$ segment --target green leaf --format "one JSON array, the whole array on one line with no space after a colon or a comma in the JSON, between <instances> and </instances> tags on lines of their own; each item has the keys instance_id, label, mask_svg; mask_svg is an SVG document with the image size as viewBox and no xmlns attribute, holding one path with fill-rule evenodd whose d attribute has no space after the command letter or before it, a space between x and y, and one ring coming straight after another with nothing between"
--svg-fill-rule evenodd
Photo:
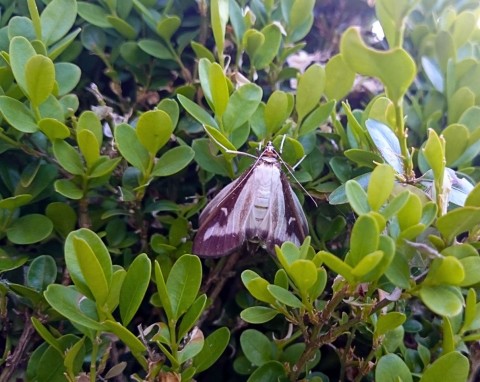
<instances>
[{"instance_id":1,"label":"green leaf","mask_svg":"<svg viewBox=\"0 0 480 382\"><path fill-rule=\"evenodd\" d=\"M267 289L276 300L282 304L295 308L302 308L303 306L302 302L291 292L279 286L271 284L267 286Z\"/></svg>"},{"instance_id":2,"label":"green leaf","mask_svg":"<svg viewBox=\"0 0 480 382\"><path fill-rule=\"evenodd\" d=\"M279 90L275 90L270 96L266 104L264 113L265 123L268 132L271 134L275 133L283 124L291 112L289 105L289 99L288 94L284 92Z\"/></svg>"},{"instance_id":3,"label":"green leaf","mask_svg":"<svg viewBox=\"0 0 480 382\"><path fill-rule=\"evenodd\" d=\"M202 349L204 345L204 338L203 334L200 329L197 328L192 331L193 336L184 346L178 353L178 359L177 357L179 363L185 363L199 353Z\"/></svg>"},{"instance_id":4,"label":"green leaf","mask_svg":"<svg viewBox=\"0 0 480 382\"><path fill-rule=\"evenodd\" d=\"M442 380L449 381L465 381L468 379L469 367L469 362L466 357L457 351L453 351L444 355L439 358L432 364L427 367L420 380L420 382L437 382Z\"/></svg>"},{"instance_id":5,"label":"green leaf","mask_svg":"<svg viewBox=\"0 0 480 382\"><path fill-rule=\"evenodd\" d=\"M116 126L114 135L119 150L123 157L132 165L138 169L144 174L148 166L149 160L149 154L146 148L140 142L134 129L127 124L123 123Z\"/></svg>"},{"instance_id":6,"label":"green leaf","mask_svg":"<svg viewBox=\"0 0 480 382\"><path fill-rule=\"evenodd\" d=\"M214 364L224 351L229 343L230 336L230 332L225 326L216 330L209 335L206 339L203 348L199 354L194 358L193 363L195 367L197 372L199 373L207 369Z\"/></svg>"},{"instance_id":7,"label":"green leaf","mask_svg":"<svg viewBox=\"0 0 480 382\"><path fill-rule=\"evenodd\" d=\"M101 146L103 139L103 132L101 123L99 119L95 113L91 111L85 111L81 113L81 114L77 122L76 130L77 134L83 130L87 130L93 133L97 141L99 146Z\"/></svg>"},{"instance_id":8,"label":"green leaf","mask_svg":"<svg viewBox=\"0 0 480 382\"><path fill-rule=\"evenodd\" d=\"M195 152L191 147L187 146L179 146L169 150L160 157L157 161L152 171L151 176L169 176L179 172L188 165L195 156Z\"/></svg>"},{"instance_id":9,"label":"green leaf","mask_svg":"<svg viewBox=\"0 0 480 382\"><path fill-rule=\"evenodd\" d=\"M81 69L77 65L70 63L55 63L55 75L56 81L58 85L58 96L62 96L67 94L75 88L78 84L80 80L81 74Z\"/></svg>"},{"instance_id":10,"label":"green leaf","mask_svg":"<svg viewBox=\"0 0 480 382\"><path fill-rule=\"evenodd\" d=\"M229 101L229 92L227 82L221 66L216 63L210 65L208 78L212 100L212 105L215 112L216 117L221 118L225 112L227 108Z\"/></svg>"},{"instance_id":11,"label":"green leaf","mask_svg":"<svg viewBox=\"0 0 480 382\"><path fill-rule=\"evenodd\" d=\"M362 186L355 180L350 180L345 183L345 189L346 195L351 206L354 211L359 215L363 215L368 213L371 209L368 201L368 197Z\"/></svg>"},{"instance_id":12,"label":"green leaf","mask_svg":"<svg viewBox=\"0 0 480 382\"><path fill-rule=\"evenodd\" d=\"M278 316L278 311L271 308L260 306L256 306L254 307L250 307L245 309L240 313L240 317L246 322L254 324L259 324L267 322L273 319L277 314Z\"/></svg>"},{"instance_id":13,"label":"green leaf","mask_svg":"<svg viewBox=\"0 0 480 382\"><path fill-rule=\"evenodd\" d=\"M72 238L73 248L76 254L76 258L83 278L98 306L103 306L107 299L109 291L109 286L111 279L107 280L106 276L103 270L98 258L89 245L84 239L74 236Z\"/></svg>"},{"instance_id":14,"label":"green leaf","mask_svg":"<svg viewBox=\"0 0 480 382\"><path fill-rule=\"evenodd\" d=\"M167 288L164 280L164 276L160 267L159 261L155 261L155 282L156 280L158 294L163 308L164 308L168 320L175 319L172 306Z\"/></svg>"},{"instance_id":15,"label":"green leaf","mask_svg":"<svg viewBox=\"0 0 480 382\"><path fill-rule=\"evenodd\" d=\"M57 276L57 267L55 261L52 256L46 255L42 255L35 258L31 263L27 273L26 280L26 285L40 291L46 290L47 286L54 283Z\"/></svg>"},{"instance_id":16,"label":"green leaf","mask_svg":"<svg viewBox=\"0 0 480 382\"><path fill-rule=\"evenodd\" d=\"M42 41L48 46L61 39L71 28L76 20L77 12L77 5L75 0L52 0L43 11L40 17L42 34Z\"/></svg>"},{"instance_id":17,"label":"green leaf","mask_svg":"<svg viewBox=\"0 0 480 382\"><path fill-rule=\"evenodd\" d=\"M78 12L81 18L87 21L91 24L96 26L100 28L110 28L111 26L107 19L108 14L104 8L100 6L83 1L78 1Z\"/></svg>"},{"instance_id":18,"label":"green leaf","mask_svg":"<svg viewBox=\"0 0 480 382\"><path fill-rule=\"evenodd\" d=\"M287 40L289 43L298 41L304 38L310 30L312 26L314 17L313 18L315 1L313 0L298 0L292 3L288 17L289 21L287 27Z\"/></svg>"},{"instance_id":19,"label":"green leaf","mask_svg":"<svg viewBox=\"0 0 480 382\"><path fill-rule=\"evenodd\" d=\"M351 266L356 266L361 260L365 256L377 250L379 243L379 232L376 220L371 215L361 215L357 220L352 230L350 241L350 251L345 258L345 262Z\"/></svg>"},{"instance_id":20,"label":"green leaf","mask_svg":"<svg viewBox=\"0 0 480 382\"><path fill-rule=\"evenodd\" d=\"M315 108L305 119L300 127L299 137L307 134L319 128L329 117L333 111L335 107L336 103L333 99L324 104L322 104Z\"/></svg>"},{"instance_id":21,"label":"green leaf","mask_svg":"<svg viewBox=\"0 0 480 382\"><path fill-rule=\"evenodd\" d=\"M355 266L351 271L352 275L359 279L361 281L370 281L371 277L365 277L371 273L383 259L384 255L383 251L377 250L362 257L360 261ZM378 275L374 274L374 276L379 276L380 278L381 274Z\"/></svg>"},{"instance_id":22,"label":"green leaf","mask_svg":"<svg viewBox=\"0 0 480 382\"><path fill-rule=\"evenodd\" d=\"M99 270L104 276L107 285L110 285L112 277L112 264L110 255L105 245L95 232L85 228L82 228L75 231L70 232L65 241L65 262L71 278L78 290L86 296L93 299L93 295L91 293L82 268L80 261L83 261L79 258L84 254L78 252L79 247L73 244L76 240L77 244L79 239L86 243L90 249L88 255L94 254L96 261L100 265L101 271ZM89 264L84 262L83 266L88 268ZM84 248L85 246L80 245Z\"/></svg>"},{"instance_id":23,"label":"green leaf","mask_svg":"<svg viewBox=\"0 0 480 382\"><path fill-rule=\"evenodd\" d=\"M225 33L226 27L229 17L229 0L212 0L210 4L210 16L213 34L216 48L220 63L223 65L224 59L223 55L225 39Z\"/></svg>"},{"instance_id":24,"label":"green leaf","mask_svg":"<svg viewBox=\"0 0 480 382\"><path fill-rule=\"evenodd\" d=\"M250 270L246 270L241 274L241 278L243 283L251 295L258 300L264 302L271 304L274 304L276 300L268 290L268 286L270 285L267 280L264 279L254 272Z\"/></svg>"},{"instance_id":25,"label":"green leaf","mask_svg":"<svg viewBox=\"0 0 480 382\"><path fill-rule=\"evenodd\" d=\"M95 136L91 131L85 129L77 132L77 142L80 150L85 160L88 169L91 169L100 157L100 147L97 140Z\"/></svg>"},{"instance_id":26,"label":"green leaf","mask_svg":"<svg viewBox=\"0 0 480 382\"><path fill-rule=\"evenodd\" d=\"M325 66L325 86L324 95L330 100L334 99L339 100L347 95L353 85L355 77L355 72L353 72L345 61L344 55L338 54L331 57Z\"/></svg>"},{"instance_id":27,"label":"green leaf","mask_svg":"<svg viewBox=\"0 0 480 382\"><path fill-rule=\"evenodd\" d=\"M398 312L389 312L389 313L381 315L378 318L375 329L375 333L376 337L381 336L403 324L405 322L406 318L405 314Z\"/></svg>"},{"instance_id":28,"label":"green leaf","mask_svg":"<svg viewBox=\"0 0 480 382\"><path fill-rule=\"evenodd\" d=\"M396 172L403 175L404 167L401 158L401 152L399 140L390 128L386 125L378 121L372 119L368 119L365 124L369 134L385 162L391 165Z\"/></svg>"},{"instance_id":29,"label":"green leaf","mask_svg":"<svg viewBox=\"0 0 480 382\"><path fill-rule=\"evenodd\" d=\"M54 185L55 191L69 199L77 200L81 199L84 195L84 191L78 187L75 183L69 180L65 179L61 179L56 181L55 180Z\"/></svg>"},{"instance_id":30,"label":"green leaf","mask_svg":"<svg viewBox=\"0 0 480 382\"><path fill-rule=\"evenodd\" d=\"M343 33L340 44L340 52L351 69L360 74L379 78L385 86L388 97L395 103L399 102L416 76L416 69L415 62L407 52L401 48L396 48L386 51L380 51L367 47L360 37L360 32L355 28L351 27Z\"/></svg>"},{"instance_id":31,"label":"green leaf","mask_svg":"<svg viewBox=\"0 0 480 382\"><path fill-rule=\"evenodd\" d=\"M61 345L59 342L40 321L35 317L31 317L31 321L35 329L42 338L43 339L51 346L61 354L63 354L63 350Z\"/></svg>"},{"instance_id":32,"label":"green leaf","mask_svg":"<svg viewBox=\"0 0 480 382\"><path fill-rule=\"evenodd\" d=\"M22 194L2 199L0 201L0 207L1 209L5 209L14 210L20 207L29 203L32 199L32 195L28 194Z\"/></svg>"},{"instance_id":33,"label":"green leaf","mask_svg":"<svg viewBox=\"0 0 480 382\"><path fill-rule=\"evenodd\" d=\"M40 55L34 55L26 61L25 72L26 89L30 100L35 107L36 107L45 101L52 92L55 84L55 70L54 65L50 58Z\"/></svg>"},{"instance_id":34,"label":"green leaf","mask_svg":"<svg viewBox=\"0 0 480 382\"><path fill-rule=\"evenodd\" d=\"M252 329L247 329L241 334L240 339L240 344L243 352L246 357L253 365L259 366L273 359L273 345L270 341L265 334L256 330Z\"/></svg>"},{"instance_id":35,"label":"green leaf","mask_svg":"<svg viewBox=\"0 0 480 382\"><path fill-rule=\"evenodd\" d=\"M27 87L26 74L25 70L28 60L32 57L36 55L36 51L31 44L25 37L19 36L14 36L10 41L9 49L10 61L11 68L16 81L21 88L26 91Z\"/></svg>"},{"instance_id":36,"label":"green leaf","mask_svg":"<svg viewBox=\"0 0 480 382\"><path fill-rule=\"evenodd\" d=\"M308 113L309 113L318 105L325 86L325 73L323 68L318 64L314 64L309 67L301 76L299 76L297 88L296 103L296 109L298 114L298 118L300 121L304 119ZM311 85L315 83L315 87Z\"/></svg>"},{"instance_id":37,"label":"green leaf","mask_svg":"<svg viewBox=\"0 0 480 382\"><path fill-rule=\"evenodd\" d=\"M393 190L394 186L395 175L392 167L386 164L381 164L376 167L372 173L370 179L367 193L368 197L368 204L374 211L378 211L387 200L390 196Z\"/></svg>"},{"instance_id":38,"label":"green leaf","mask_svg":"<svg viewBox=\"0 0 480 382\"><path fill-rule=\"evenodd\" d=\"M286 374L284 367L280 362L276 361L270 361L265 363L255 370L249 377L248 382L253 382L274 381L279 381L284 379Z\"/></svg>"},{"instance_id":39,"label":"green leaf","mask_svg":"<svg viewBox=\"0 0 480 382\"><path fill-rule=\"evenodd\" d=\"M171 120L167 113L161 110L153 110L145 112L141 115L137 123L136 132L139 141L148 151L153 156L169 141L174 128Z\"/></svg>"},{"instance_id":40,"label":"green leaf","mask_svg":"<svg viewBox=\"0 0 480 382\"><path fill-rule=\"evenodd\" d=\"M204 125L214 126L212 127L218 128L218 125L213 117L204 109L189 99L182 95L178 93L177 97L179 101L188 113L200 123Z\"/></svg>"},{"instance_id":41,"label":"green leaf","mask_svg":"<svg viewBox=\"0 0 480 382\"><path fill-rule=\"evenodd\" d=\"M68 138L70 135L70 131L66 125L59 121L55 119L51 118L42 118L38 123L38 127L52 142L56 139L62 140Z\"/></svg>"},{"instance_id":42,"label":"green leaf","mask_svg":"<svg viewBox=\"0 0 480 382\"><path fill-rule=\"evenodd\" d=\"M474 285L480 282L480 257L476 256L471 256L460 259L460 262L463 268L465 276L459 285L463 287Z\"/></svg>"},{"instance_id":43,"label":"green leaf","mask_svg":"<svg viewBox=\"0 0 480 382\"><path fill-rule=\"evenodd\" d=\"M102 330L107 330L114 334L127 346L131 349L134 354L141 354L147 350L144 344L132 333L124 326L117 322L109 320L107 320L101 324L103 326ZM146 363L141 366L146 367ZM139 358L137 355L137 361ZM144 362L140 362L141 364Z\"/></svg>"},{"instance_id":44,"label":"green leaf","mask_svg":"<svg viewBox=\"0 0 480 382\"><path fill-rule=\"evenodd\" d=\"M375 370L375 380L385 382L414 382L410 371L408 367L402 359L398 355L394 354L387 354L382 356L378 362L377 366Z\"/></svg>"},{"instance_id":45,"label":"green leaf","mask_svg":"<svg viewBox=\"0 0 480 382\"><path fill-rule=\"evenodd\" d=\"M203 312L206 305L207 299L206 295L202 293L189 308L185 315L183 317L179 326L178 331L178 338L182 338L192 329Z\"/></svg>"},{"instance_id":46,"label":"green leaf","mask_svg":"<svg viewBox=\"0 0 480 382\"><path fill-rule=\"evenodd\" d=\"M164 15L164 17L157 22L156 29L157 33L166 41L169 41L173 35L181 25L181 19L177 16L172 16Z\"/></svg>"},{"instance_id":47,"label":"green leaf","mask_svg":"<svg viewBox=\"0 0 480 382\"><path fill-rule=\"evenodd\" d=\"M379 0L375 7L377 16L381 24L390 47L400 47L403 41L402 40L404 25L404 20L415 4L415 1L409 0L397 1L393 2L386 0Z\"/></svg>"},{"instance_id":48,"label":"green leaf","mask_svg":"<svg viewBox=\"0 0 480 382\"><path fill-rule=\"evenodd\" d=\"M456 258L452 256L447 256L442 258L437 258L432 261L430 268L428 272L427 276L424 281L425 285L440 285L442 284L459 285L461 284L465 277L465 272L462 263Z\"/></svg>"},{"instance_id":49,"label":"green leaf","mask_svg":"<svg viewBox=\"0 0 480 382\"><path fill-rule=\"evenodd\" d=\"M254 67L258 70L267 68L278 54L279 50L282 40L282 35L280 30L278 26L274 23L266 26L259 32L264 36L263 43L259 49L255 53L252 58L252 62Z\"/></svg>"},{"instance_id":50,"label":"green leaf","mask_svg":"<svg viewBox=\"0 0 480 382\"><path fill-rule=\"evenodd\" d=\"M173 60L174 57L169 49L162 43L158 41L150 39L143 39L138 41L138 46L145 52L151 56L163 60Z\"/></svg>"},{"instance_id":51,"label":"green leaf","mask_svg":"<svg viewBox=\"0 0 480 382\"><path fill-rule=\"evenodd\" d=\"M121 288L119 304L120 308L120 315L124 326L128 325L140 306L147 290L150 281L151 269L151 263L147 255L143 253L136 257L129 267Z\"/></svg>"},{"instance_id":52,"label":"green leaf","mask_svg":"<svg viewBox=\"0 0 480 382\"><path fill-rule=\"evenodd\" d=\"M32 113L24 104L17 100L6 96L0 96L0 111L8 123L17 130L21 132L28 133L33 133L37 131L38 127L36 123Z\"/></svg>"},{"instance_id":53,"label":"green leaf","mask_svg":"<svg viewBox=\"0 0 480 382\"><path fill-rule=\"evenodd\" d=\"M169 274L166 284L166 290L168 291L169 297L171 303L173 316L172 319L178 320L178 318L186 312L196 299L200 286L202 275L201 263L198 257L191 255L183 255L175 262Z\"/></svg>"},{"instance_id":54,"label":"green leaf","mask_svg":"<svg viewBox=\"0 0 480 382\"><path fill-rule=\"evenodd\" d=\"M53 232L53 224L46 216L39 214L29 214L31 215L26 215L19 218L14 221L7 230L7 237L12 243L16 244L25 245L37 243L47 238Z\"/></svg>"},{"instance_id":55,"label":"green leaf","mask_svg":"<svg viewBox=\"0 0 480 382\"><path fill-rule=\"evenodd\" d=\"M309 290L315 283L317 279L317 269L315 265L311 260L306 260L300 259L294 261L287 270L287 272L292 278L295 284L299 290L302 295L307 295Z\"/></svg>"},{"instance_id":56,"label":"green leaf","mask_svg":"<svg viewBox=\"0 0 480 382\"><path fill-rule=\"evenodd\" d=\"M103 328L101 324L86 314L80 307L88 301L91 305L93 302L89 300L85 300L85 296L78 292L73 288L58 284L53 284L48 286L48 287L44 294L47 301L53 308L73 323L75 323L94 330L102 330Z\"/></svg>"},{"instance_id":57,"label":"green leaf","mask_svg":"<svg viewBox=\"0 0 480 382\"><path fill-rule=\"evenodd\" d=\"M480 223L480 208L472 207L462 207L451 211L437 219L437 227L443 236L450 242L458 235L473 228Z\"/></svg>"},{"instance_id":58,"label":"green leaf","mask_svg":"<svg viewBox=\"0 0 480 382\"><path fill-rule=\"evenodd\" d=\"M440 285L438 286L422 286L420 290L420 297L427 307L435 313L443 316L452 317L461 313L463 304L463 299L455 287Z\"/></svg>"},{"instance_id":59,"label":"green leaf","mask_svg":"<svg viewBox=\"0 0 480 382\"><path fill-rule=\"evenodd\" d=\"M434 177L436 180L443 179L443 177L445 166L445 140L440 135L440 138L433 129L429 129L428 138L424 148L422 150L424 156L434 173Z\"/></svg>"},{"instance_id":60,"label":"green leaf","mask_svg":"<svg viewBox=\"0 0 480 382\"><path fill-rule=\"evenodd\" d=\"M127 22L119 17L108 15L106 18L107 20L110 24L119 34L127 39L132 40L137 36L137 33L134 27L133 27Z\"/></svg>"},{"instance_id":61,"label":"green leaf","mask_svg":"<svg viewBox=\"0 0 480 382\"><path fill-rule=\"evenodd\" d=\"M77 150L65 141L61 140L55 140L53 143L53 152L55 157L59 163L65 170L74 175L82 175L85 173L84 166L83 162Z\"/></svg>"},{"instance_id":62,"label":"green leaf","mask_svg":"<svg viewBox=\"0 0 480 382\"><path fill-rule=\"evenodd\" d=\"M345 262L336 256L327 252L322 252L321 256L320 256L322 260L331 270L344 277L347 281L352 282L354 278L352 274L352 268Z\"/></svg>"},{"instance_id":63,"label":"green leaf","mask_svg":"<svg viewBox=\"0 0 480 382\"><path fill-rule=\"evenodd\" d=\"M225 131L230 132L241 126L251 118L261 101L262 97L262 90L259 86L252 84L246 84L237 89L229 98L227 106L223 115L223 124Z\"/></svg>"}]
</instances>

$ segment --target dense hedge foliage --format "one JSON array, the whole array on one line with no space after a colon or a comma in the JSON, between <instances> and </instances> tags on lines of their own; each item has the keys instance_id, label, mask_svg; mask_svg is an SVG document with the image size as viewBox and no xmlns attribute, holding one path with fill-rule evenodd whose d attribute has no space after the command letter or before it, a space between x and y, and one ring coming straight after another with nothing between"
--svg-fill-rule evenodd
<instances>
[{"instance_id":1,"label":"dense hedge foliage","mask_svg":"<svg viewBox=\"0 0 480 382\"><path fill-rule=\"evenodd\" d=\"M480 197L478 157L480 150L480 7L477 0L376 0L374 7L364 0L198 0L166 1L144 0L0 0L0 381L144 380L149 381L298 381L475 381L480 359L475 344L480 338L480 304L477 293L480 282ZM252 159L232 152L252 153L271 140L289 166L301 162L291 179L308 219L310 235L300 247L286 241L273 257L255 246L220 259L200 259L192 253L192 240L198 225L198 215L212 196L252 164ZM373 21L379 21L386 38L370 33Z\"/></svg>"}]
</instances>

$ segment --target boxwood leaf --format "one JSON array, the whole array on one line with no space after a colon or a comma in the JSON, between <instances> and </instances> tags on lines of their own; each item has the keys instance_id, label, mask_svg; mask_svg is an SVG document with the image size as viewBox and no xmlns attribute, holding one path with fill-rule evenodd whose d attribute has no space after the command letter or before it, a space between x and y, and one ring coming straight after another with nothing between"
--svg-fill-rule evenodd
<instances>
[{"instance_id":1,"label":"boxwood leaf","mask_svg":"<svg viewBox=\"0 0 480 382\"><path fill-rule=\"evenodd\" d=\"M48 46L62 38L71 28L76 20L77 12L77 4L75 0L51 0L41 14L40 18L42 34L42 41Z\"/></svg>"},{"instance_id":2,"label":"boxwood leaf","mask_svg":"<svg viewBox=\"0 0 480 382\"><path fill-rule=\"evenodd\" d=\"M55 261L52 256L46 255L42 255L35 258L29 266L26 278L26 284L31 287L39 291L46 290L47 286L54 283L57 276L57 267Z\"/></svg>"},{"instance_id":3,"label":"boxwood leaf","mask_svg":"<svg viewBox=\"0 0 480 382\"><path fill-rule=\"evenodd\" d=\"M34 106L37 106L44 102L52 92L55 84L55 70L54 65L51 59L45 56L36 54L28 59L25 66L25 73L26 89L30 100Z\"/></svg>"},{"instance_id":4,"label":"boxwood leaf","mask_svg":"<svg viewBox=\"0 0 480 382\"><path fill-rule=\"evenodd\" d=\"M187 146L180 146L171 149L164 153L157 161L152 171L151 176L169 176L176 173L180 171L188 165L195 156L195 152L191 147Z\"/></svg>"},{"instance_id":5,"label":"boxwood leaf","mask_svg":"<svg viewBox=\"0 0 480 382\"><path fill-rule=\"evenodd\" d=\"M240 317L245 321L249 323L255 324L259 324L267 322L273 319L278 313L276 310L268 307L259 306L250 307L245 309L240 313Z\"/></svg>"},{"instance_id":6,"label":"boxwood leaf","mask_svg":"<svg viewBox=\"0 0 480 382\"><path fill-rule=\"evenodd\" d=\"M270 341L266 335L259 331L252 329L247 329L241 334L240 339L240 343L242 350L244 354L251 363L257 366L260 366L273 359L274 355L273 351L274 349L273 345Z\"/></svg>"},{"instance_id":7,"label":"boxwood leaf","mask_svg":"<svg viewBox=\"0 0 480 382\"><path fill-rule=\"evenodd\" d=\"M469 360L463 355L455 350L440 357L432 364L427 367L420 380L420 382L434 382L442 380L448 380L465 381L468 379L469 367Z\"/></svg>"},{"instance_id":8,"label":"boxwood leaf","mask_svg":"<svg viewBox=\"0 0 480 382\"><path fill-rule=\"evenodd\" d=\"M147 150L140 141L134 129L127 124L123 123L115 127L115 139L119 150L123 157L132 165L138 169L144 174L146 170L149 162L149 154Z\"/></svg>"},{"instance_id":9,"label":"boxwood leaf","mask_svg":"<svg viewBox=\"0 0 480 382\"><path fill-rule=\"evenodd\" d=\"M12 243L25 245L39 242L47 238L53 232L53 224L49 218L44 215L38 214L29 214L31 215L26 215L19 218L14 221L7 230L7 237Z\"/></svg>"},{"instance_id":10,"label":"boxwood leaf","mask_svg":"<svg viewBox=\"0 0 480 382\"><path fill-rule=\"evenodd\" d=\"M136 257L129 267L121 288L120 293L119 307L123 325L127 326L137 311L144 297L150 281L151 271L151 263L147 255L144 253Z\"/></svg>"},{"instance_id":11,"label":"boxwood leaf","mask_svg":"<svg viewBox=\"0 0 480 382\"><path fill-rule=\"evenodd\" d=\"M172 308L173 317L172 318L176 320L187 311L196 299L200 286L202 275L201 263L197 256L190 255L183 255L175 262L169 274L166 284L166 289L168 293Z\"/></svg>"},{"instance_id":12,"label":"boxwood leaf","mask_svg":"<svg viewBox=\"0 0 480 382\"><path fill-rule=\"evenodd\" d=\"M80 293L73 288L58 284L53 284L48 286L48 287L44 294L47 301L53 308L65 317L72 322L94 330L102 330L104 329L100 323L85 313L81 308L82 303L85 303L85 296ZM91 300L90 303L94 304Z\"/></svg>"},{"instance_id":13,"label":"boxwood leaf","mask_svg":"<svg viewBox=\"0 0 480 382\"><path fill-rule=\"evenodd\" d=\"M32 113L24 104L17 100L13 98L5 96L0 96L0 111L8 123L17 130L21 132L28 133L33 133L37 131L38 127L36 123Z\"/></svg>"},{"instance_id":14,"label":"boxwood leaf","mask_svg":"<svg viewBox=\"0 0 480 382\"><path fill-rule=\"evenodd\" d=\"M203 347L201 351L193 360L193 364L196 368L196 371L199 373L207 369L214 364L224 351L227 346L229 342L230 336L230 332L225 326L216 330L209 335L206 339Z\"/></svg>"}]
</instances>

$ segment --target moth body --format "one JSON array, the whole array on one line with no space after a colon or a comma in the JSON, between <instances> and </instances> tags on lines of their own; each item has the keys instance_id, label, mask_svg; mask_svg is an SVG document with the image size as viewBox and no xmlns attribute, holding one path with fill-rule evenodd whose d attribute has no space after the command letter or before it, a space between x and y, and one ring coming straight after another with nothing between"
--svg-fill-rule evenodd
<instances>
[{"instance_id":1,"label":"moth body","mask_svg":"<svg viewBox=\"0 0 480 382\"><path fill-rule=\"evenodd\" d=\"M257 242L270 253L274 253L274 245L280 245L286 241L291 241L297 244L301 243L308 231L308 225L300 203L281 168L278 155L270 143L254 164L236 180L225 187L206 207L199 218L200 226L193 244L193 253L202 256L217 257L227 255L237 250L247 241Z\"/></svg>"}]
</instances>

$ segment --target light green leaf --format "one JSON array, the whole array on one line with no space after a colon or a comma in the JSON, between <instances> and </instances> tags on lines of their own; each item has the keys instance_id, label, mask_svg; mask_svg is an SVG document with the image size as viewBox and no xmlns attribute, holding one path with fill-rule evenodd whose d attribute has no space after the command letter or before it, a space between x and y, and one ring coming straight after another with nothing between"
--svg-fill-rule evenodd
<instances>
[{"instance_id":1,"label":"light green leaf","mask_svg":"<svg viewBox=\"0 0 480 382\"><path fill-rule=\"evenodd\" d=\"M150 281L151 269L151 263L147 255L143 253L136 257L129 267L120 291L120 300L119 298L120 313L123 325L127 326L137 311L144 297Z\"/></svg>"},{"instance_id":2,"label":"light green leaf","mask_svg":"<svg viewBox=\"0 0 480 382\"><path fill-rule=\"evenodd\" d=\"M42 35L42 41L48 46L49 46L62 38L71 28L76 20L77 12L77 4L75 0L52 0L43 11L40 16Z\"/></svg>"},{"instance_id":3,"label":"light green leaf","mask_svg":"<svg viewBox=\"0 0 480 382\"><path fill-rule=\"evenodd\" d=\"M53 90L55 82L55 70L54 65L50 58L40 55L33 55L27 62L25 68L25 74L26 88L29 98L34 106L38 106L46 100Z\"/></svg>"},{"instance_id":4,"label":"light green leaf","mask_svg":"<svg viewBox=\"0 0 480 382\"><path fill-rule=\"evenodd\" d=\"M170 118L167 113L161 110L152 110L146 112L141 115L137 123L136 132L138 139L141 143L148 151L153 157L169 140L173 131L174 127Z\"/></svg>"},{"instance_id":5,"label":"light green leaf","mask_svg":"<svg viewBox=\"0 0 480 382\"><path fill-rule=\"evenodd\" d=\"M375 50L366 46L362 40L359 31L355 28L351 27L343 33L340 44L340 52L351 69L360 74L379 78L385 86L388 97L395 103L399 102L416 76L416 68L414 60L406 51L401 48L395 48L388 51L383 51Z\"/></svg>"},{"instance_id":6,"label":"light green leaf","mask_svg":"<svg viewBox=\"0 0 480 382\"><path fill-rule=\"evenodd\" d=\"M188 146L179 146L169 150L160 157L157 161L152 171L151 176L169 176L174 174L180 171L188 165L194 157L195 153L193 149Z\"/></svg>"}]
</instances>

